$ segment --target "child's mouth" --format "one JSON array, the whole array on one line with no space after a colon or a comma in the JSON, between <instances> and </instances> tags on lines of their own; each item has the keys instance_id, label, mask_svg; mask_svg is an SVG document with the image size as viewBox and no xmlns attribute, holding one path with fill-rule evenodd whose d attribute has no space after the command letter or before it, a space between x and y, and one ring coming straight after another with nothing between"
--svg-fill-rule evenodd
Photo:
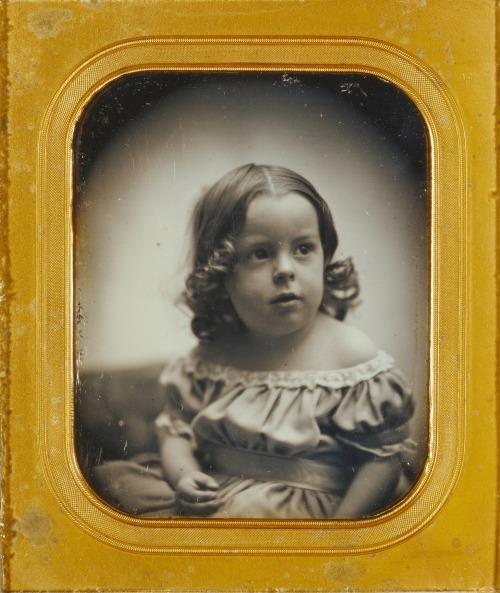
<instances>
[{"instance_id":1,"label":"child's mouth","mask_svg":"<svg viewBox=\"0 0 500 593\"><path fill-rule=\"evenodd\" d=\"M276 304L287 303L299 300L301 300L300 296L294 293L288 292L290 293L283 293L270 300L271 304Z\"/></svg>"}]
</instances>

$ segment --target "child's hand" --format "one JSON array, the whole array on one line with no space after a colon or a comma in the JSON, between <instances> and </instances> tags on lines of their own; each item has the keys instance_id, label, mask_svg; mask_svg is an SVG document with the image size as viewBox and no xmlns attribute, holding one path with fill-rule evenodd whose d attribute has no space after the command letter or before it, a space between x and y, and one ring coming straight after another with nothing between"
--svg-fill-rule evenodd
<instances>
[{"instance_id":1,"label":"child's hand","mask_svg":"<svg viewBox=\"0 0 500 593\"><path fill-rule=\"evenodd\" d=\"M176 487L177 499L177 503L183 515L203 516L212 514L220 508L222 501L216 499L218 484L215 480L203 472L197 471L192 471L183 475L179 480Z\"/></svg>"}]
</instances>

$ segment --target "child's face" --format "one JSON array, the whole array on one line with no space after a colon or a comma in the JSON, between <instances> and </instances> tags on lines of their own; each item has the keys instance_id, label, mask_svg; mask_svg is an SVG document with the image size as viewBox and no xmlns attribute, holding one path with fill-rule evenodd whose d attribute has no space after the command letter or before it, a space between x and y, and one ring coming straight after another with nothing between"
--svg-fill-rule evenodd
<instances>
[{"instance_id":1,"label":"child's face","mask_svg":"<svg viewBox=\"0 0 500 593\"><path fill-rule=\"evenodd\" d=\"M249 331L262 336L285 336L305 328L314 321L323 298L324 282L324 257L316 210L310 202L299 194L290 193L280 197L262 196L254 199L249 205L244 226L236 244L237 263L226 281L226 289L238 315Z\"/></svg>"}]
</instances>

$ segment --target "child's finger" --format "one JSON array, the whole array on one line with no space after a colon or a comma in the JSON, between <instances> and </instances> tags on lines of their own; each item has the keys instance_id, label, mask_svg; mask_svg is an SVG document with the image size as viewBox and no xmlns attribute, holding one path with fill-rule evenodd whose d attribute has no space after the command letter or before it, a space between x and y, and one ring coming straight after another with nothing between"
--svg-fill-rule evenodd
<instances>
[{"instance_id":1,"label":"child's finger","mask_svg":"<svg viewBox=\"0 0 500 593\"><path fill-rule=\"evenodd\" d=\"M206 490L194 489L192 490L186 490L179 493L181 499L190 502L194 503L211 501L215 500L216 492L210 490Z\"/></svg>"},{"instance_id":2,"label":"child's finger","mask_svg":"<svg viewBox=\"0 0 500 593\"><path fill-rule=\"evenodd\" d=\"M200 473L195 475L195 483L199 486L205 489L214 490L218 490L219 486L216 480L207 474Z\"/></svg>"},{"instance_id":3,"label":"child's finger","mask_svg":"<svg viewBox=\"0 0 500 593\"><path fill-rule=\"evenodd\" d=\"M177 488L177 492L180 497L193 502L201 500L213 500L216 496L216 490L206 488L205 484L200 484L194 480L187 480L178 483Z\"/></svg>"}]
</instances>

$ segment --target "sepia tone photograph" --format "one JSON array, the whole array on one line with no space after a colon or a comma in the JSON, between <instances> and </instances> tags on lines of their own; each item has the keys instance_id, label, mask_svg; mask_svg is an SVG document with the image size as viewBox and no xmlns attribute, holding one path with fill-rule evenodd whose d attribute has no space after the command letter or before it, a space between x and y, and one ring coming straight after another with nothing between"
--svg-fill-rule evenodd
<instances>
[{"instance_id":1,"label":"sepia tone photograph","mask_svg":"<svg viewBox=\"0 0 500 593\"><path fill-rule=\"evenodd\" d=\"M123 75L96 94L86 107L74 134L74 229L75 443L80 469L97 496L119 511L137 516L278 519L354 519L374 516L398 504L417 482L426 458L428 439L428 152L426 124L411 99L385 79L363 74L283 72L158 72Z\"/></svg>"},{"instance_id":2,"label":"sepia tone photograph","mask_svg":"<svg viewBox=\"0 0 500 593\"><path fill-rule=\"evenodd\" d=\"M4 370L0 379L5 395L2 427L3 589L7 591L470 591L498 589L498 456L496 279L497 190L495 4L374 0L366 11L320 0L243 2L176 0L122 2L31 0L1 3L4 27L2 171L5 183L3 280Z\"/></svg>"}]
</instances>

